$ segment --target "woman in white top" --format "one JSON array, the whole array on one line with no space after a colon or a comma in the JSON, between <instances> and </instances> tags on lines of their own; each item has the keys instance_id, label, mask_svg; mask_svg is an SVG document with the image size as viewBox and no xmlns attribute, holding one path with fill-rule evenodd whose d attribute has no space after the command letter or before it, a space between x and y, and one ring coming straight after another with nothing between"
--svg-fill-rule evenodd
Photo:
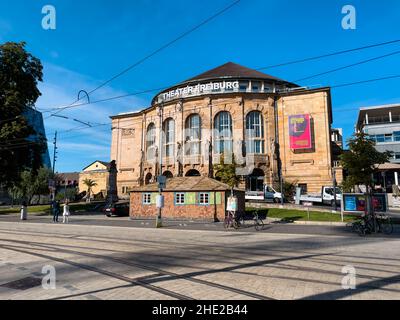
<instances>
[{"instance_id":1,"label":"woman in white top","mask_svg":"<svg viewBox=\"0 0 400 320\"><path fill-rule=\"evenodd\" d=\"M68 200L67 200L64 205L63 208L63 223L68 223L69 221L70 212L69 208L69 204Z\"/></svg>"}]
</instances>

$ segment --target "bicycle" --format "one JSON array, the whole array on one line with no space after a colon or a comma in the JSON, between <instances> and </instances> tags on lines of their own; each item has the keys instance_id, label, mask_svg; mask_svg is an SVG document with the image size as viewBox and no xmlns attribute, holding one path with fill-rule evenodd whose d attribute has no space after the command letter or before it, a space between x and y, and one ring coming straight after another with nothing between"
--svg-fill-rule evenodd
<instances>
[{"instance_id":1,"label":"bicycle","mask_svg":"<svg viewBox=\"0 0 400 320\"><path fill-rule=\"evenodd\" d=\"M234 213L230 211L228 211L228 213L226 217L225 216L224 224L224 228L227 229L231 227L235 228L233 229L238 229L240 227L239 224L238 220L236 218Z\"/></svg>"},{"instance_id":2,"label":"bicycle","mask_svg":"<svg viewBox=\"0 0 400 320\"><path fill-rule=\"evenodd\" d=\"M391 221L390 217L382 213L381 213L376 216L372 215L363 215L360 220L353 223L352 226L352 230L356 232L361 236L365 236L366 234L370 234L374 232L376 227L377 232L380 232L386 234L391 234L393 231L393 225Z\"/></svg>"},{"instance_id":3,"label":"bicycle","mask_svg":"<svg viewBox=\"0 0 400 320\"><path fill-rule=\"evenodd\" d=\"M258 212L254 212L254 224L256 231L258 231L263 230L264 226L264 224L263 220L259 217Z\"/></svg>"},{"instance_id":4,"label":"bicycle","mask_svg":"<svg viewBox=\"0 0 400 320\"><path fill-rule=\"evenodd\" d=\"M379 213L377 217L377 223L379 232L381 232L385 234L391 234L393 231L393 225L391 220L390 217L382 213Z\"/></svg>"}]
</instances>

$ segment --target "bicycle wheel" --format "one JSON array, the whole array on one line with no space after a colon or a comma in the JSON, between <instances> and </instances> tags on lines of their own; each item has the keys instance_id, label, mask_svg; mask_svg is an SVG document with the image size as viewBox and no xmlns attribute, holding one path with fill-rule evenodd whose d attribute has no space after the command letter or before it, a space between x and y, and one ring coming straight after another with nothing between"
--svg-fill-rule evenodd
<instances>
[{"instance_id":1,"label":"bicycle wheel","mask_svg":"<svg viewBox=\"0 0 400 320\"><path fill-rule=\"evenodd\" d=\"M263 230L264 226L264 224L262 220L260 219L256 219L255 222L255 227L256 231L258 231Z\"/></svg>"},{"instance_id":2,"label":"bicycle wheel","mask_svg":"<svg viewBox=\"0 0 400 320\"><path fill-rule=\"evenodd\" d=\"M380 220L380 225L381 231L385 234L391 234L393 231L393 225L389 217L386 217Z\"/></svg>"},{"instance_id":3,"label":"bicycle wheel","mask_svg":"<svg viewBox=\"0 0 400 320\"><path fill-rule=\"evenodd\" d=\"M226 217L224 221L224 228L227 229L229 228L231 219L227 217Z\"/></svg>"},{"instance_id":4,"label":"bicycle wheel","mask_svg":"<svg viewBox=\"0 0 400 320\"><path fill-rule=\"evenodd\" d=\"M360 222L355 222L353 225L353 230L359 234L359 236L365 236L366 232L364 231L366 231L364 225Z\"/></svg>"}]
</instances>

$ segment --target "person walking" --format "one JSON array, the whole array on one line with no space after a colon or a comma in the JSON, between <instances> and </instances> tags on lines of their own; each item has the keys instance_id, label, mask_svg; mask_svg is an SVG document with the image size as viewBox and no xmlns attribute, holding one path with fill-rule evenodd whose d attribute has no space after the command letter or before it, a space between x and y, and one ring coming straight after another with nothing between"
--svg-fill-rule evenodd
<instances>
[{"instance_id":1,"label":"person walking","mask_svg":"<svg viewBox=\"0 0 400 320\"><path fill-rule=\"evenodd\" d=\"M58 201L53 201L53 222L58 222L58 219L60 211L60 202Z\"/></svg>"},{"instance_id":2,"label":"person walking","mask_svg":"<svg viewBox=\"0 0 400 320\"><path fill-rule=\"evenodd\" d=\"M69 207L69 202L67 199L65 203L64 202L63 211L63 223L69 223L70 210Z\"/></svg>"}]
</instances>

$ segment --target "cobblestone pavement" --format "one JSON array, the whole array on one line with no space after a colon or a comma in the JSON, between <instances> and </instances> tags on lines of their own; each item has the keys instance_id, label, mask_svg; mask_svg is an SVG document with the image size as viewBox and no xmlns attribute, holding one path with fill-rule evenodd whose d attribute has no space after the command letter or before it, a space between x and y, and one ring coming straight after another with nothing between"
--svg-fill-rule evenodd
<instances>
[{"instance_id":1,"label":"cobblestone pavement","mask_svg":"<svg viewBox=\"0 0 400 320\"><path fill-rule=\"evenodd\" d=\"M337 236L298 234L187 230L113 227L105 226L4 222L0 223L0 299L143 299L148 300L171 299L338 299L400 299L400 238L363 238L343 235ZM56 270L57 285L55 290L46 290L41 287L42 269L44 265L53 265ZM355 267L357 288L353 290L342 290L343 266ZM25 288L17 287L15 283L26 284Z\"/></svg>"}]
</instances>

